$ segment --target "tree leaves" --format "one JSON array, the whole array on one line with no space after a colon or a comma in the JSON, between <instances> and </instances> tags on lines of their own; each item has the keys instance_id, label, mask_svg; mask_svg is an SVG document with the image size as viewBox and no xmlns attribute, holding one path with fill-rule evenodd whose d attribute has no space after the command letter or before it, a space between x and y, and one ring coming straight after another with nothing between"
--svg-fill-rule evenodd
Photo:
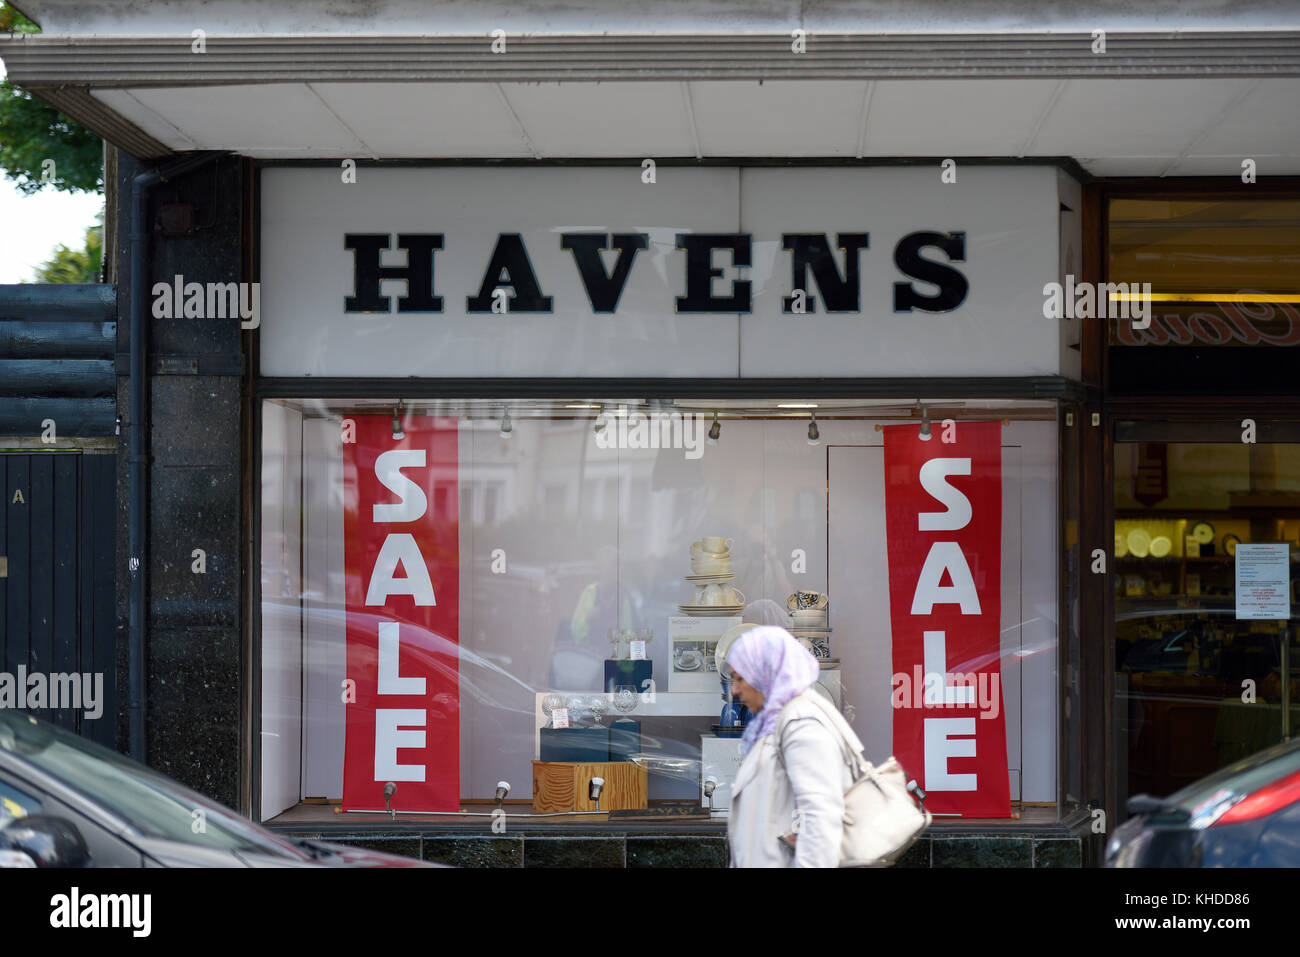
<instances>
[{"instance_id":1,"label":"tree leaves","mask_svg":"<svg viewBox=\"0 0 1300 957\"><path fill-rule=\"evenodd\" d=\"M0 82L0 167L21 193L30 195L47 186L67 192L98 192L102 190L103 147L100 138L67 116L4 80ZM0 2L0 32L37 33L40 28L6 3ZM54 160L52 180L42 177L45 160Z\"/></svg>"}]
</instances>

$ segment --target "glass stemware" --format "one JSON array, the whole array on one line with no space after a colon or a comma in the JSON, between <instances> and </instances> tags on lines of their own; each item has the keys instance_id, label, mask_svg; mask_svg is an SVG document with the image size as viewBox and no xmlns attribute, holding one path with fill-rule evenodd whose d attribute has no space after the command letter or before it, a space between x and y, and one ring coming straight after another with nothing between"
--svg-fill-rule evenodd
<instances>
[{"instance_id":1,"label":"glass stemware","mask_svg":"<svg viewBox=\"0 0 1300 957\"><path fill-rule=\"evenodd\" d=\"M637 693L634 687L630 685L619 685L615 690L613 697L613 703L616 710L621 714L625 716L630 714L635 710L637 702Z\"/></svg>"}]
</instances>

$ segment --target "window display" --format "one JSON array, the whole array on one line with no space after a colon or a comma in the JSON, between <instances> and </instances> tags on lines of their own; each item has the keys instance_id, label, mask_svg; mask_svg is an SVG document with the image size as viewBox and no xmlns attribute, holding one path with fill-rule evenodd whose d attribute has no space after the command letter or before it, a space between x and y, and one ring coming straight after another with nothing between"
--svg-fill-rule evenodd
<instances>
[{"instance_id":1,"label":"window display","mask_svg":"<svg viewBox=\"0 0 1300 957\"><path fill-rule=\"evenodd\" d=\"M910 752L910 772L950 815L1007 817L1026 805L1057 806L1058 428L1055 402L1023 400L527 400L268 399L261 407L261 819L293 812L487 814L505 781L513 814L671 814L687 820L726 815L740 732L751 716L730 694L724 649L747 624L780 624L822 661L818 690L843 712L875 761ZM906 460L890 460L890 442L910 450Z\"/></svg>"}]
</instances>

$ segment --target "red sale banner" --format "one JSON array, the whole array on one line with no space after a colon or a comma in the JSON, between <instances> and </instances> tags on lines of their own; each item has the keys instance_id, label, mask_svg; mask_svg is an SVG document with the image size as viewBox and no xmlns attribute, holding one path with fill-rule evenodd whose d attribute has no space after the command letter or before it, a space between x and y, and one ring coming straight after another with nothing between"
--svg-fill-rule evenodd
<instances>
[{"instance_id":1,"label":"red sale banner","mask_svg":"<svg viewBox=\"0 0 1300 957\"><path fill-rule=\"evenodd\" d=\"M930 439L921 438L918 424L885 427L884 460L893 667L893 753L927 793L928 809L970 817L1010 817L1009 779L1000 667L1002 481L1000 422L952 422L934 425Z\"/></svg>"},{"instance_id":2,"label":"red sale banner","mask_svg":"<svg viewBox=\"0 0 1300 957\"><path fill-rule=\"evenodd\" d=\"M343 691L346 709L343 809L385 809L385 786L395 784L390 806L397 810L452 811L459 809L458 607L459 603L458 463L456 423L424 416L406 417L403 438L395 440L390 416L355 416L343 419L341 436L344 461L347 672Z\"/></svg>"}]
</instances>

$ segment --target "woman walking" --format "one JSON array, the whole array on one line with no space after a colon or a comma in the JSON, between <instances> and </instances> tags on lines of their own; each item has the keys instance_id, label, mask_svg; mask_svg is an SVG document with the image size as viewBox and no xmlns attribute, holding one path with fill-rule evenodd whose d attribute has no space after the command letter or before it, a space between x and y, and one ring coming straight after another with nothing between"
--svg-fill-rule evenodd
<instances>
[{"instance_id":1,"label":"woman walking","mask_svg":"<svg viewBox=\"0 0 1300 957\"><path fill-rule=\"evenodd\" d=\"M742 633L727 654L734 694L755 714L740 741L743 760L732 787L732 804L728 827L731 867L836 867L840 858L845 792L852 783L852 774L845 755L845 743L859 751L861 744L843 719L837 721L812 698L821 693L814 688L820 669L818 661L784 628L764 626Z\"/></svg>"}]
</instances>

